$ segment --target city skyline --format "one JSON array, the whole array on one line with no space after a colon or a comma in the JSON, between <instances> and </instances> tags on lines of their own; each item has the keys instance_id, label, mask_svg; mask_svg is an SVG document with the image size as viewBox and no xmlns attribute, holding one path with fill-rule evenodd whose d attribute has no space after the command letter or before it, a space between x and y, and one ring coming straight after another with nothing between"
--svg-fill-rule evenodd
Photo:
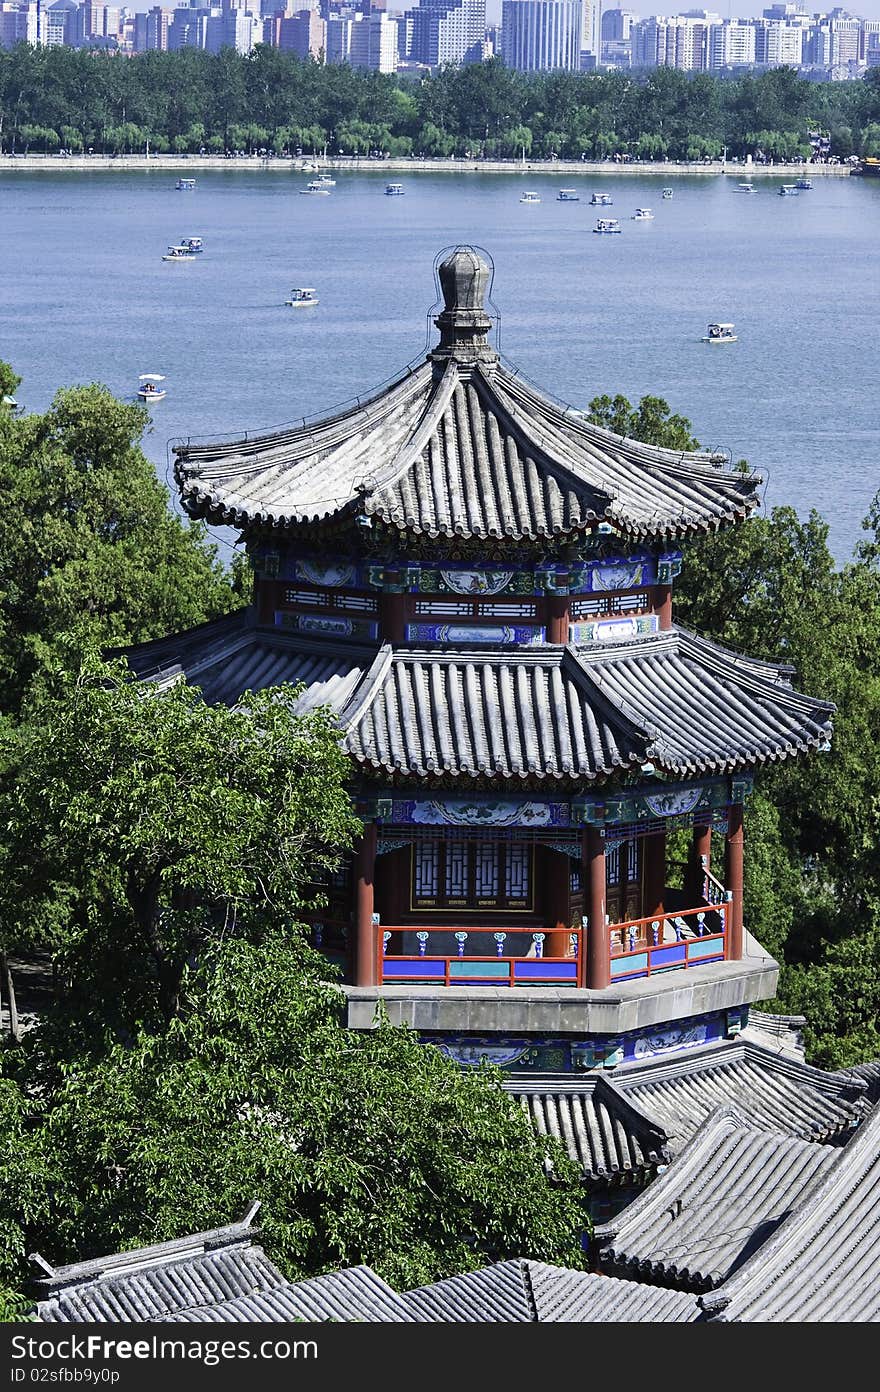
<instances>
[{"instance_id":1,"label":"city skyline","mask_svg":"<svg viewBox=\"0 0 880 1392\"><path fill-rule=\"evenodd\" d=\"M721 0L717 7L705 6L709 11L720 15L721 19L734 18L759 18L768 6L765 0ZM656 14L669 15L683 14L701 7L679 3L667 5L649 4L620 5L612 3L603 3L602 12L619 8L629 10L643 18ZM850 11L859 18L880 19L880 0L859 0L859 4ZM486 21L488 26L498 26L501 21L502 0L486 0ZM154 7L154 0L133 0L124 7L131 12L145 12ZM417 8L418 0L393 0L389 5L389 13L401 12L405 9ZM818 6L804 5L806 13L828 13L833 6L824 9ZM175 4L168 4L166 8L175 9ZM279 8L284 8L283 0L279 0Z\"/></svg>"}]
</instances>

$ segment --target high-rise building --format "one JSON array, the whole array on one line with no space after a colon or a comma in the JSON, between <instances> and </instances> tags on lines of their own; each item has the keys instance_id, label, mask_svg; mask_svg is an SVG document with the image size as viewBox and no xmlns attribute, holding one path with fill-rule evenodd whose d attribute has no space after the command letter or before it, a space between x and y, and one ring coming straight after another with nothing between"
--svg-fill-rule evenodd
<instances>
[{"instance_id":1,"label":"high-rise building","mask_svg":"<svg viewBox=\"0 0 880 1392\"><path fill-rule=\"evenodd\" d=\"M78 7L74 0L56 0L42 11L41 25L42 33L42 42L44 46L75 45L78 37Z\"/></svg>"},{"instance_id":2,"label":"high-rise building","mask_svg":"<svg viewBox=\"0 0 880 1392\"><path fill-rule=\"evenodd\" d=\"M281 15L277 25L277 46L281 49L294 53L297 57L320 59L326 51L326 23L315 10L304 9L292 14Z\"/></svg>"},{"instance_id":3,"label":"high-rise building","mask_svg":"<svg viewBox=\"0 0 880 1392\"><path fill-rule=\"evenodd\" d=\"M704 11L693 11L687 14L668 17L655 16L631 25L632 67L670 66L686 71L705 71L708 63L708 37L711 26L722 22L720 16Z\"/></svg>"},{"instance_id":4,"label":"high-rise building","mask_svg":"<svg viewBox=\"0 0 880 1392\"><path fill-rule=\"evenodd\" d=\"M507 66L522 71L579 70L583 23L583 0L503 0L502 15L502 55Z\"/></svg>"},{"instance_id":5,"label":"high-rise building","mask_svg":"<svg viewBox=\"0 0 880 1392\"><path fill-rule=\"evenodd\" d=\"M486 19L485 0L421 0L417 8L410 12L413 24L411 55L413 61L434 67L447 62L458 64L481 61Z\"/></svg>"},{"instance_id":6,"label":"high-rise building","mask_svg":"<svg viewBox=\"0 0 880 1392\"><path fill-rule=\"evenodd\" d=\"M755 32L755 62L757 66L770 68L789 65L799 67L803 60L803 50L806 25L793 17L782 19L768 17L765 12L765 17L752 21Z\"/></svg>"},{"instance_id":7,"label":"high-rise building","mask_svg":"<svg viewBox=\"0 0 880 1392\"><path fill-rule=\"evenodd\" d=\"M726 20L721 23L711 25L709 29L707 63L708 70L714 72L739 66L751 66L755 63L756 41L755 27L750 22L739 20Z\"/></svg>"},{"instance_id":8,"label":"high-rise building","mask_svg":"<svg viewBox=\"0 0 880 1392\"><path fill-rule=\"evenodd\" d=\"M397 68L397 22L382 11L374 10L369 13L356 15L350 23L348 38L348 55L335 61L347 61L354 67L393 74ZM334 61L330 57L330 39L328 22L328 61Z\"/></svg>"},{"instance_id":9,"label":"high-rise building","mask_svg":"<svg viewBox=\"0 0 880 1392\"><path fill-rule=\"evenodd\" d=\"M0 6L0 48L13 48L17 43L26 42L36 46L38 40L39 14L38 4L33 0L33 3L16 4L4 3Z\"/></svg>"}]
</instances>

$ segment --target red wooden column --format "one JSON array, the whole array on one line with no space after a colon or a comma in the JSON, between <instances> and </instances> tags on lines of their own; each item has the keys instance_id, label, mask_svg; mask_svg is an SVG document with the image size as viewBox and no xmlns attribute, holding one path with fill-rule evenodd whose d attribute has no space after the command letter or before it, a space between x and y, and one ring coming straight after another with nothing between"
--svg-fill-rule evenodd
<instances>
[{"instance_id":1,"label":"red wooden column","mask_svg":"<svg viewBox=\"0 0 880 1392\"><path fill-rule=\"evenodd\" d=\"M569 950L570 918L570 867L568 855L548 847L538 847L543 863L543 903L544 925L547 936L545 944L545 957L565 957Z\"/></svg>"},{"instance_id":2,"label":"red wooden column","mask_svg":"<svg viewBox=\"0 0 880 1392\"><path fill-rule=\"evenodd\" d=\"M728 822L726 837L726 886L732 897L727 906L727 931L725 956L731 960L741 960L743 955L743 807L741 803L729 805L727 810Z\"/></svg>"},{"instance_id":3,"label":"red wooden column","mask_svg":"<svg viewBox=\"0 0 880 1392\"><path fill-rule=\"evenodd\" d=\"M666 869L666 829L644 838L644 885L645 889L644 908L645 917L662 915L664 908Z\"/></svg>"},{"instance_id":4,"label":"red wooden column","mask_svg":"<svg viewBox=\"0 0 880 1392\"><path fill-rule=\"evenodd\" d=\"M406 596L402 593L384 592L379 595L379 624L380 636L384 642L404 642L406 625L407 609Z\"/></svg>"},{"instance_id":5,"label":"red wooden column","mask_svg":"<svg viewBox=\"0 0 880 1392\"><path fill-rule=\"evenodd\" d=\"M590 989L602 989L610 985L610 939L606 917L606 882L605 845L601 832L593 827L586 827L583 834L582 851L582 873L583 899L588 921L586 952L581 951L581 961L586 967L584 985Z\"/></svg>"},{"instance_id":6,"label":"red wooden column","mask_svg":"<svg viewBox=\"0 0 880 1392\"><path fill-rule=\"evenodd\" d=\"M366 822L364 828L364 834L359 847L356 860L355 915L355 986L372 986L376 984L377 961L377 935L372 922L375 901L374 886L377 837L376 822Z\"/></svg>"},{"instance_id":7,"label":"red wooden column","mask_svg":"<svg viewBox=\"0 0 880 1392\"><path fill-rule=\"evenodd\" d=\"M672 629L672 585L657 585L655 591L655 599L659 620L659 627L660 631Z\"/></svg>"},{"instance_id":8,"label":"red wooden column","mask_svg":"<svg viewBox=\"0 0 880 1392\"><path fill-rule=\"evenodd\" d=\"M570 608L568 596L552 595L546 597L545 604L545 611L547 627L547 641L551 644L567 644L569 640Z\"/></svg>"},{"instance_id":9,"label":"red wooden column","mask_svg":"<svg viewBox=\"0 0 880 1392\"><path fill-rule=\"evenodd\" d=\"M691 881L689 888L694 905L701 896L704 871L710 871L711 865L712 825L705 825L695 824L693 830L690 875Z\"/></svg>"}]
</instances>

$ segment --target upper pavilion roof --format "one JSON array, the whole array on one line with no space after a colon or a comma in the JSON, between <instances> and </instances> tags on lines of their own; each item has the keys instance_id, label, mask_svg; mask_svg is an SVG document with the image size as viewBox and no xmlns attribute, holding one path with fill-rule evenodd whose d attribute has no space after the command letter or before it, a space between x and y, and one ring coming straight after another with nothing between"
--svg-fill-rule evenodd
<instances>
[{"instance_id":1,"label":"upper pavilion roof","mask_svg":"<svg viewBox=\"0 0 880 1392\"><path fill-rule=\"evenodd\" d=\"M177 445L175 471L184 506L191 515L232 526L283 529L345 517L428 537L535 540L575 536L605 522L623 537L669 539L718 528L748 515L757 505L758 475L722 471L719 455L666 450L621 437L588 422L582 412L562 405L523 380L486 342L491 321L482 307L489 269L473 250L459 247L438 268L446 306L436 320L442 336L428 360L348 410L272 434L226 442Z\"/></svg>"}]
</instances>

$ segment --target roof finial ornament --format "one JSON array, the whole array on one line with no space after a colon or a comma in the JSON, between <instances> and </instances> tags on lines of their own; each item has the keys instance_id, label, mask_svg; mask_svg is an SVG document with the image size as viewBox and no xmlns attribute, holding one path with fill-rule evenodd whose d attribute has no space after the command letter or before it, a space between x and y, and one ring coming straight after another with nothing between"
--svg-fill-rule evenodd
<instances>
[{"instance_id":1,"label":"roof finial ornament","mask_svg":"<svg viewBox=\"0 0 880 1392\"><path fill-rule=\"evenodd\" d=\"M444 361L451 357L461 364L487 363L497 361L497 352L488 344L487 336L494 319L486 310L486 300L494 272L491 262L471 246L460 245L440 254L435 266L445 307L434 321L440 332L440 340L429 356L436 361Z\"/></svg>"}]
</instances>

